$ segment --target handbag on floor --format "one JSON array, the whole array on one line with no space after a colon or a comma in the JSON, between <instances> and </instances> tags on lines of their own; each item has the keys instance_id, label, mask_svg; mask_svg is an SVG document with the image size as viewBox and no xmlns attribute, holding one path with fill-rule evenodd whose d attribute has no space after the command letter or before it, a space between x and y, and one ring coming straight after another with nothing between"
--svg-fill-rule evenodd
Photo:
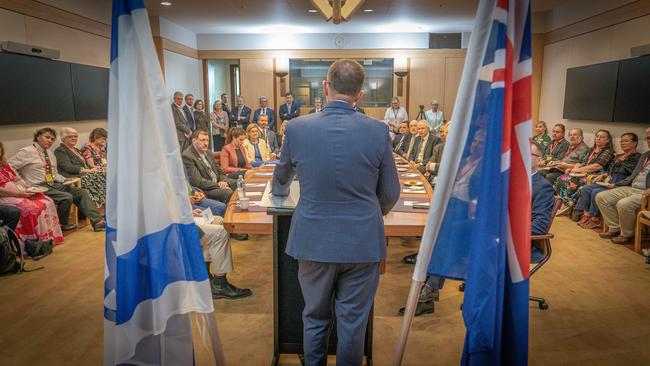
<instances>
[{"instance_id":1,"label":"handbag on floor","mask_svg":"<svg viewBox=\"0 0 650 366\"><path fill-rule=\"evenodd\" d=\"M18 237L14 231L5 226L0 226L0 276L8 275L23 272L29 272L45 268L43 266L30 270L25 269L25 262L24 253L21 247ZM40 243L40 245L29 245L34 251L34 255L40 255L40 257L33 259L39 259L51 253L53 240L41 241L32 240L32 242ZM49 243L49 253L48 250L48 245L45 243Z\"/></svg>"},{"instance_id":2,"label":"handbag on floor","mask_svg":"<svg viewBox=\"0 0 650 366\"><path fill-rule=\"evenodd\" d=\"M52 239L46 240L42 240L26 239L24 242L24 249L28 256L34 260L38 260L43 258L51 254L53 249L54 243Z\"/></svg>"}]
</instances>

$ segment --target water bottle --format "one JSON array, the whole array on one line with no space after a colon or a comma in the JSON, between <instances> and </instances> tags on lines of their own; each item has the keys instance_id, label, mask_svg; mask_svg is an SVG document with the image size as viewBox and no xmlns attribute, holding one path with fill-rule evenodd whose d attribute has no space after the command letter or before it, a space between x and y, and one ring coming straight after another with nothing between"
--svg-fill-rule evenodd
<instances>
[{"instance_id":1,"label":"water bottle","mask_svg":"<svg viewBox=\"0 0 650 366\"><path fill-rule=\"evenodd\" d=\"M244 191L244 187L245 185L244 180L242 176L240 176L238 177L237 186L237 190L238 198L241 199L245 197Z\"/></svg>"}]
</instances>

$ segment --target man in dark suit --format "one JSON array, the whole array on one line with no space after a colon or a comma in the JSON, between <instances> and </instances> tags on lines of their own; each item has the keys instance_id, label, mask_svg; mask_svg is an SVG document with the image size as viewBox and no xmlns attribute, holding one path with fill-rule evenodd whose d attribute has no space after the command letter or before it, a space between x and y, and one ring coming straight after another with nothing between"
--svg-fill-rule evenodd
<instances>
[{"instance_id":1,"label":"man in dark suit","mask_svg":"<svg viewBox=\"0 0 650 366\"><path fill-rule=\"evenodd\" d=\"M269 152L273 154L278 154L280 150L278 143L278 138L274 131L268 128L268 123L269 115L260 115L259 118L258 123L260 131L260 138L265 140L267 143Z\"/></svg>"},{"instance_id":2,"label":"man in dark suit","mask_svg":"<svg viewBox=\"0 0 650 366\"><path fill-rule=\"evenodd\" d=\"M193 106L194 102L194 98L192 94L186 94L184 98L185 102L183 109L185 113L188 124L191 131L194 131L196 128L196 122L194 118L194 111Z\"/></svg>"},{"instance_id":3,"label":"man in dark suit","mask_svg":"<svg viewBox=\"0 0 650 366\"><path fill-rule=\"evenodd\" d=\"M191 145L183 151L182 156L183 161L191 186L196 187L204 191L208 198L220 201L227 204L236 186L236 181L227 177L215 161L213 156L209 151L209 132L201 130L197 130L192 134Z\"/></svg>"},{"instance_id":4,"label":"man in dark suit","mask_svg":"<svg viewBox=\"0 0 650 366\"><path fill-rule=\"evenodd\" d=\"M261 96L259 99L260 108L256 109L254 113L253 119L253 123L259 124L259 115L268 115L268 128L272 130L274 125L275 119L275 114L274 110L268 107L268 98L265 96Z\"/></svg>"},{"instance_id":5,"label":"man in dark suit","mask_svg":"<svg viewBox=\"0 0 650 366\"><path fill-rule=\"evenodd\" d=\"M222 106L222 110L226 112L226 114L230 121L231 113L231 106L228 100L228 94L226 93L222 93L220 96Z\"/></svg>"},{"instance_id":6,"label":"man in dark suit","mask_svg":"<svg viewBox=\"0 0 650 366\"><path fill-rule=\"evenodd\" d=\"M418 135L415 139L414 145L409 156L409 161L413 162L418 166L429 160L433 151L433 147L439 143L440 143L440 139L436 136L430 133L426 120L417 121L417 131Z\"/></svg>"},{"instance_id":7,"label":"man in dark suit","mask_svg":"<svg viewBox=\"0 0 650 366\"><path fill-rule=\"evenodd\" d=\"M314 100L314 106L309 112L309 114L318 113L320 113L321 112L323 107L322 103L322 99L320 97L316 97Z\"/></svg>"},{"instance_id":8,"label":"man in dark suit","mask_svg":"<svg viewBox=\"0 0 650 366\"><path fill-rule=\"evenodd\" d=\"M400 123L400 127L399 132L395 137L392 142L393 150L394 152L398 152L401 151L402 147L404 144L404 142L410 139L410 135L409 130L408 121L403 121Z\"/></svg>"},{"instance_id":9,"label":"man in dark suit","mask_svg":"<svg viewBox=\"0 0 650 366\"><path fill-rule=\"evenodd\" d=\"M300 110L298 106L294 102L292 93L289 92L285 94L285 104L281 105L279 109L279 121L288 121L299 116L300 114Z\"/></svg>"},{"instance_id":10,"label":"man in dark suit","mask_svg":"<svg viewBox=\"0 0 650 366\"><path fill-rule=\"evenodd\" d=\"M236 124L236 128L237 127L243 128L245 131L250 122L251 113L251 109L244 105L244 99L241 95L237 97L236 107L234 108L230 117L231 125Z\"/></svg>"},{"instance_id":11,"label":"man in dark suit","mask_svg":"<svg viewBox=\"0 0 650 366\"><path fill-rule=\"evenodd\" d=\"M175 127L176 127L177 137L181 151L183 151L189 144L189 138L192 132L189 125L185 112L182 107L183 95L180 91L176 91L173 96L173 102L171 105Z\"/></svg>"},{"instance_id":12,"label":"man in dark suit","mask_svg":"<svg viewBox=\"0 0 650 366\"><path fill-rule=\"evenodd\" d=\"M357 105L356 104L353 106L355 111L361 113L361 114L365 114L365 110Z\"/></svg>"},{"instance_id":13,"label":"man in dark suit","mask_svg":"<svg viewBox=\"0 0 650 366\"><path fill-rule=\"evenodd\" d=\"M301 197L294 213L286 253L299 261L298 276L305 302L303 314L304 330L304 352L306 365L325 365L327 358L327 331L332 321L332 308L336 308L337 334L337 365L360 365L362 361L365 333L369 314L379 279L379 263L386 255L386 244L382 216L387 214L399 198L400 187L386 126L373 119L354 112L353 106L363 95L362 88L365 74L362 66L357 61L344 59L333 63L323 84L324 91L329 101L323 112L299 118L288 124L280 162L275 169L272 185L273 195L286 196L295 174L299 176Z\"/></svg>"}]
</instances>

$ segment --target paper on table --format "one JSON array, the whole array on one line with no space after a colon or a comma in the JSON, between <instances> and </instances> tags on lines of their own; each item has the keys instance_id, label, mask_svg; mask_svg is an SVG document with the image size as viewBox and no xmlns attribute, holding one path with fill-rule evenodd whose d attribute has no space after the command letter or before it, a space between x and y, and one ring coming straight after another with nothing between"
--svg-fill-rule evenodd
<instances>
[{"instance_id":1,"label":"paper on table","mask_svg":"<svg viewBox=\"0 0 650 366\"><path fill-rule=\"evenodd\" d=\"M253 188L257 188L266 187L267 183L246 183L245 186L248 187Z\"/></svg>"},{"instance_id":2,"label":"paper on table","mask_svg":"<svg viewBox=\"0 0 650 366\"><path fill-rule=\"evenodd\" d=\"M273 172L258 172L254 175L263 176L273 176Z\"/></svg>"},{"instance_id":3,"label":"paper on table","mask_svg":"<svg viewBox=\"0 0 650 366\"><path fill-rule=\"evenodd\" d=\"M410 207L411 206L421 204L429 204L429 202L425 201L426 202L420 201L404 201L404 206Z\"/></svg>"},{"instance_id":4,"label":"paper on table","mask_svg":"<svg viewBox=\"0 0 650 366\"><path fill-rule=\"evenodd\" d=\"M412 178L418 177L420 175L416 173L404 173L400 175L403 177Z\"/></svg>"},{"instance_id":5,"label":"paper on table","mask_svg":"<svg viewBox=\"0 0 650 366\"><path fill-rule=\"evenodd\" d=\"M260 203L262 202L258 201L250 201L249 204L251 206L260 206Z\"/></svg>"},{"instance_id":6,"label":"paper on table","mask_svg":"<svg viewBox=\"0 0 650 366\"><path fill-rule=\"evenodd\" d=\"M211 224L214 220L214 216L210 208L206 208L206 209L202 211L202 213L200 217L195 217L195 222L199 224Z\"/></svg>"},{"instance_id":7,"label":"paper on table","mask_svg":"<svg viewBox=\"0 0 650 366\"><path fill-rule=\"evenodd\" d=\"M426 194L426 190L424 189L410 189L406 188L408 189L403 189L402 193L411 193L422 194Z\"/></svg>"},{"instance_id":8,"label":"paper on table","mask_svg":"<svg viewBox=\"0 0 650 366\"><path fill-rule=\"evenodd\" d=\"M252 196L262 196L263 192L246 192L245 194L247 197Z\"/></svg>"}]
</instances>

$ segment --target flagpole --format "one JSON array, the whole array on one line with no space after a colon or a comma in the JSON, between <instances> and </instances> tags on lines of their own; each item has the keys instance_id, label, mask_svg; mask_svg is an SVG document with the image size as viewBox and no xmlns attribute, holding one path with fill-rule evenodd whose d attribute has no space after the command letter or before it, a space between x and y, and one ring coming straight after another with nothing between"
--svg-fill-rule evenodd
<instances>
[{"instance_id":1,"label":"flagpole","mask_svg":"<svg viewBox=\"0 0 650 366\"><path fill-rule=\"evenodd\" d=\"M418 296L423 283L423 281L412 280L408 298L404 314L404 319L401 326L400 333L396 350L393 356L393 366L397 366L401 365L405 350L407 340L417 304Z\"/></svg>"},{"instance_id":2,"label":"flagpole","mask_svg":"<svg viewBox=\"0 0 650 366\"><path fill-rule=\"evenodd\" d=\"M212 346L213 354L216 366L226 366L225 358L218 330L216 319L215 321L216 314L212 313L207 313L209 314L202 313L202 315L207 322Z\"/></svg>"},{"instance_id":3,"label":"flagpole","mask_svg":"<svg viewBox=\"0 0 650 366\"><path fill-rule=\"evenodd\" d=\"M468 133L468 128L471 122L475 93L489 37L496 0L480 0L476 14L460 83L453 111L454 121L454 126L449 132L441 162L436 189L430 208L413 274L413 278L408 297L400 333L393 358L392 366L400 366L402 362L410 327L412 323L421 287L426 278L427 270L433 251L451 193Z\"/></svg>"}]
</instances>

